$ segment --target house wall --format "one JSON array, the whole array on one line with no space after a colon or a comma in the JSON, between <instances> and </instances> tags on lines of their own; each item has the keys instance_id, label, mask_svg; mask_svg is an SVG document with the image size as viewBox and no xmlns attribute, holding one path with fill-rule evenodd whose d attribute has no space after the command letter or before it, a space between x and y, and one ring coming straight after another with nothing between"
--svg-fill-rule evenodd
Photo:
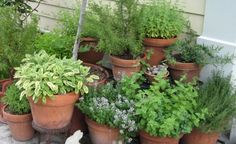
<instances>
[{"instance_id":1,"label":"house wall","mask_svg":"<svg viewBox=\"0 0 236 144\"><path fill-rule=\"evenodd\" d=\"M57 23L57 13L63 10L73 10L73 8L81 1L79 0L44 0L39 7L37 13L40 17L40 23L39 21L40 28L46 30L50 30L54 28ZM205 0L178 0L180 4L180 6L184 9L184 13L186 17L190 20L192 27L200 36L201 32L202 34L204 17L205 5ZM106 3L111 1L109 0L101 0L101 1ZM32 3L32 6L34 7L37 5L34 3ZM144 2L148 0L143 0ZM175 1L177 0L173 0L171 1ZM100 0L95 0L98 1Z\"/></svg>"}]
</instances>

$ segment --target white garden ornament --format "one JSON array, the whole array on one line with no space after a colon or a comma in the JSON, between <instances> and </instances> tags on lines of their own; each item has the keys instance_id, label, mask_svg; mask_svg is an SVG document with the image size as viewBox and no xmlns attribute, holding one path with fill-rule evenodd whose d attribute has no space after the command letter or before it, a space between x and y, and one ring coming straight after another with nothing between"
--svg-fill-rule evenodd
<instances>
[{"instance_id":1,"label":"white garden ornament","mask_svg":"<svg viewBox=\"0 0 236 144\"><path fill-rule=\"evenodd\" d=\"M65 143L66 144L80 144L80 142L78 142L82 139L83 135L83 131L82 133L80 130L77 130L72 136L68 137Z\"/></svg>"}]
</instances>

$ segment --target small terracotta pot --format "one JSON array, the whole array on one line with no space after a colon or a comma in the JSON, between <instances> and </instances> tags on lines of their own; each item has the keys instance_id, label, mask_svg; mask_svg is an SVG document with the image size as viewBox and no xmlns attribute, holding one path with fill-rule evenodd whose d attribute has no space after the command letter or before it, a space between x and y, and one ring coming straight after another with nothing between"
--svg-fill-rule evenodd
<instances>
[{"instance_id":1,"label":"small terracotta pot","mask_svg":"<svg viewBox=\"0 0 236 144\"><path fill-rule=\"evenodd\" d=\"M115 56L110 56L111 62L113 66L112 65L112 69L113 75L115 80L120 80L125 75L130 76L134 73L139 72L141 69L141 63L140 65L141 60L145 60L146 58L146 56L145 56L141 59L131 60L127 60L119 58Z\"/></svg>"},{"instance_id":2,"label":"small terracotta pot","mask_svg":"<svg viewBox=\"0 0 236 144\"><path fill-rule=\"evenodd\" d=\"M78 100L79 95L78 95L74 93L66 93L68 94L60 95L55 95L55 99L53 99L47 98L46 103L44 105L40 99L37 103L34 103L31 97L28 98L30 105L34 123L39 127L49 129L58 129L66 127L70 122L72 117L74 106L75 102Z\"/></svg>"},{"instance_id":3,"label":"small terracotta pot","mask_svg":"<svg viewBox=\"0 0 236 144\"><path fill-rule=\"evenodd\" d=\"M103 59L103 56L104 54L100 52L96 52L93 48L91 49L87 52L79 52L78 54L78 58L84 62L89 63L95 64ZM86 38L81 38L80 46L85 46L87 45L95 48L97 46L98 40L94 38L88 37L84 37Z\"/></svg>"},{"instance_id":4,"label":"small terracotta pot","mask_svg":"<svg viewBox=\"0 0 236 144\"><path fill-rule=\"evenodd\" d=\"M146 70L145 73L146 78L147 76L148 81L152 83L155 79L153 78L157 75L153 75L149 74ZM169 75L169 72L167 72L164 76L164 77L162 78L167 79Z\"/></svg>"},{"instance_id":5,"label":"small terracotta pot","mask_svg":"<svg viewBox=\"0 0 236 144\"><path fill-rule=\"evenodd\" d=\"M186 144L216 144L217 140L218 139L220 134L218 133L204 133L199 130L195 129L189 134L185 134L182 139L183 143Z\"/></svg>"},{"instance_id":6,"label":"small terracotta pot","mask_svg":"<svg viewBox=\"0 0 236 144\"><path fill-rule=\"evenodd\" d=\"M106 83L108 78L109 78L109 74L107 70L100 66L88 63L83 63L83 65L90 67L94 69L96 69L102 72L103 74L104 72L105 78L101 79L100 79L97 81L92 83L88 83L88 86L92 86L95 87L103 85Z\"/></svg>"},{"instance_id":7,"label":"small terracotta pot","mask_svg":"<svg viewBox=\"0 0 236 144\"><path fill-rule=\"evenodd\" d=\"M109 144L118 143L120 134L119 135L119 130L117 129L111 128L105 125L102 125L95 122L86 117L85 119L88 125L88 127L90 135L91 140L93 144Z\"/></svg>"},{"instance_id":8,"label":"small terracotta pot","mask_svg":"<svg viewBox=\"0 0 236 144\"><path fill-rule=\"evenodd\" d=\"M175 42L177 38L176 37L171 39L166 39L150 38L145 38L143 41L144 46L146 50L145 49L146 53L151 50L152 52L150 59L146 60L148 61L146 62L152 66L157 65L159 65L161 61L165 59L164 48L165 48L171 45Z\"/></svg>"},{"instance_id":9,"label":"small terracotta pot","mask_svg":"<svg viewBox=\"0 0 236 144\"><path fill-rule=\"evenodd\" d=\"M143 144L179 144L179 138L163 137L152 136L147 133L144 131L140 131L140 143Z\"/></svg>"},{"instance_id":10,"label":"small terracotta pot","mask_svg":"<svg viewBox=\"0 0 236 144\"><path fill-rule=\"evenodd\" d=\"M14 139L18 141L26 141L33 138L34 134L34 129L32 127L32 116L30 112L30 114L18 115L14 115L9 113L5 111L6 107L5 105L3 108L3 116L4 118L7 122L9 126L10 131Z\"/></svg>"},{"instance_id":11,"label":"small terracotta pot","mask_svg":"<svg viewBox=\"0 0 236 144\"><path fill-rule=\"evenodd\" d=\"M190 82L195 78L197 78L198 79L200 74L201 68L200 66L194 63L187 63L177 62L174 64L168 64L171 77L175 80L178 80L182 77L180 76L186 75L187 79L187 80L185 81Z\"/></svg>"}]
</instances>

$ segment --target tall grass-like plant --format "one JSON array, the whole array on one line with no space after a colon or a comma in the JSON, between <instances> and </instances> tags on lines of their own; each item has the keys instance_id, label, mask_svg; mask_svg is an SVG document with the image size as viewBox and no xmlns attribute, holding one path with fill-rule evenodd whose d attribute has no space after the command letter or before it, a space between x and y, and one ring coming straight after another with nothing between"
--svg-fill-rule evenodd
<instances>
[{"instance_id":1,"label":"tall grass-like plant","mask_svg":"<svg viewBox=\"0 0 236 144\"><path fill-rule=\"evenodd\" d=\"M225 77L223 76L223 72L217 71L219 72L213 72L213 76L207 80L207 82L200 87L199 92L199 97L197 98L198 108L200 109L204 107L208 109L208 113L205 117L205 120L200 121L200 129L205 132L221 132L228 128L227 126L230 126L229 123L236 114L236 92L231 83L231 76L227 76Z\"/></svg>"}]
</instances>

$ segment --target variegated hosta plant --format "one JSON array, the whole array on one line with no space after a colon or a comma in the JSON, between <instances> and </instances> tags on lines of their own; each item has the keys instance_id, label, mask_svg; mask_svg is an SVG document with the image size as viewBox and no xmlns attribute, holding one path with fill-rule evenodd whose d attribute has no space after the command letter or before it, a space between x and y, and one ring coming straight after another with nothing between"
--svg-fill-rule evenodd
<instances>
[{"instance_id":1,"label":"variegated hosta plant","mask_svg":"<svg viewBox=\"0 0 236 144\"><path fill-rule=\"evenodd\" d=\"M82 65L82 61L78 60L77 62L71 59L62 58L64 59L59 59L54 55L48 55L45 51L41 51L32 55L28 55L21 61L23 62L20 67L15 68L16 72L14 77L19 80L16 84L18 88L22 90L20 97L21 99L25 96L28 97L32 97L35 103L40 99L41 99L43 103L47 103L46 102L47 97L52 98L58 94L65 94L71 92L75 92L77 95L79 92L84 93L88 93L88 87L85 85L89 82L93 82L96 79L98 79L98 76L89 74L89 69L91 68Z\"/></svg>"}]
</instances>

